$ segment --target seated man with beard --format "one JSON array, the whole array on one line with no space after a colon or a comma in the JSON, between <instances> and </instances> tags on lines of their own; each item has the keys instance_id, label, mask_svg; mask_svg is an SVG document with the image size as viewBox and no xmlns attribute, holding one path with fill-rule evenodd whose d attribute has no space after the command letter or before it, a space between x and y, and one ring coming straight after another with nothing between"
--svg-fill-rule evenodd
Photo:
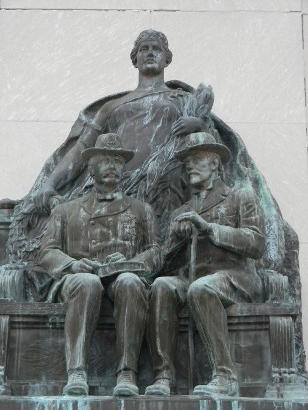
<instances>
[{"instance_id":1,"label":"seated man with beard","mask_svg":"<svg viewBox=\"0 0 308 410\"><path fill-rule=\"evenodd\" d=\"M152 285L149 315L149 331L154 372L154 384L147 387L146 394L169 395L171 382L174 377L174 358L179 310L187 302L204 347L208 354L213 371L211 382L194 387L193 393L199 395L207 395L216 397L221 395L234 396L238 394L238 383L229 349L227 319L225 308L235 303L260 302L262 297L262 283L252 260L260 258L264 250L263 216L257 198L249 186L231 189L219 178L219 169L222 163L226 163L230 157L230 151L223 145L217 143L211 135L204 133L196 133L188 135L183 147L175 155L184 162L189 178L192 191L192 199L176 210L172 216L169 240L169 259L173 253L173 259L166 262L174 268L180 267L176 275L157 278ZM189 247L192 235L196 236L194 277L188 277L188 271L192 262Z\"/></svg>"}]
</instances>

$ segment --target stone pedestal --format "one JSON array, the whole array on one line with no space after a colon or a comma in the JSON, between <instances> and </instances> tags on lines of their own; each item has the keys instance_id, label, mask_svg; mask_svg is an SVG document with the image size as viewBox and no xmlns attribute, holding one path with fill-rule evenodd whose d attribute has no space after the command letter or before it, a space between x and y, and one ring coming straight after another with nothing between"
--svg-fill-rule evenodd
<instances>
[{"instance_id":1,"label":"stone pedestal","mask_svg":"<svg viewBox=\"0 0 308 410\"><path fill-rule=\"evenodd\" d=\"M52 303L20 303L0 302L0 374L3 396L9 392L14 396L52 396L61 394L66 378L63 329L65 310L65 305ZM239 376L241 396L262 398L266 395L269 399L306 400L307 385L302 384L299 390L297 380L290 378L276 380L273 368L277 369L279 364L279 371L291 375L293 367L292 361L288 364L287 359L292 348L292 338L283 340L278 326L277 335L271 327L271 322L291 322L298 312L298 307L286 304L240 304L227 309L231 353ZM116 382L115 353L113 348L115 343L114 324L110 302L104 298L101 318L90 349L89 366L89 375L90 393L93 397L110 395ZM187 374L187 316L184 310L181 315L179 334L179 348L177 354L177 383L172 394L188 394ZM194 386L210 378L210 368L196 333L196 362ZM142 395L146 386L152 382L152 370L146 344L144 344L139 363L138 384ZM280 351L280 361L276 362L277 357L272 352L279 340L286 348ZM298 393L292 394L293 388Z\"/></svg>"}]
</instances>

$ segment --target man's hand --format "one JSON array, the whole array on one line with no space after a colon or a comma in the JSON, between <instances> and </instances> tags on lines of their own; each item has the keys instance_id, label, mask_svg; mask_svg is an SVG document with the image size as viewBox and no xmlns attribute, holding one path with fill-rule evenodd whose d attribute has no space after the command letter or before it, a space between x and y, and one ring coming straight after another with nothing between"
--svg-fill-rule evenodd
<instances>
[{"instance_id":1,"label":"man's hand","mask_svg":"<svg viewBox=\"0 0 308 410\"><path fill-rule=\"evenodd\" d=\"M116 252L112 254L107 256L105 262L108 263L122 262L126 261L126 257L121 253L120 252Z\"/></svg>"},{"instance_id":2,"label":"man's hand","mask_svg":"<svg viewBox=\"0 0 308 410\"><path fill-rule=\"evenodd\" d=\"M192 133L201 131L205 130L205 123L201 118L193 117L180 117L179 119L172 124L171 131L171 135L177 136L182 135L186 135Z\"/></svg>"},{"instance_id":3,"label":"man's hand","mask_svg":"<svg viewBox=\"0 0 308 410\"><path fill-rule=\"evenodd\" d=\"M51 197L56 196L57 194L56 190L51 186L50 185L46 185L41 189L34 194L32 198L34 205L36 209L39 213L48 214L49 214L50 210L50 201Z\"/></svg>"},{"instance_id":4,"label":"man's hand","mask_svg":"<svg viewBox=\"0 0 308 410\"><path fill-rule=\"evenodd\" d=\"M192 225L190 221L182 221L182 222L175 219L172 224L171 227L171 236L175 235L181 238L190 238L192 234Z\"/></svg>"},{"instance_id":5,"label":"man's hand","mask_svg":"<svg viewBox=\"0 0 308 410\"><path fill-rule=\"evenodd\" d=\"M212 232L212 225L204 220L197 212L193 211L188 211L190 212L186 212L179 215L175 218L175 222L182 224L186 223L190 223L190 224L195 226L195 227L200 233L204 233L211 234Z\"/></svg>"},{"instance_id":6,"label":"man's hand","mask_svg":"<svg viewBox=\"0 0 308 410\"><path fill-rule=\"evenodd\" d=\"M97 268L102 265L100 263L86 258L83 258L79 260L74 262L73 263L70 268L71 272L74 273L93 273L96 267Z\"/></svg>"}]
</instances>

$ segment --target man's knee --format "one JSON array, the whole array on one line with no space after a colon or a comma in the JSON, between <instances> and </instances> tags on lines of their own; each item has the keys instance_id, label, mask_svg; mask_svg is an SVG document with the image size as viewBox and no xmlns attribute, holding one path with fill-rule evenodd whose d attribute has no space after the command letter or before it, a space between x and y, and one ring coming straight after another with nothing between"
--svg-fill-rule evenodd
<instances>
[{"instance_id":1,"label":"man's knee","mask_svg":"<svg viewBox=\"0 0 308 410\"><path fill-rule=\"evenodd\" d=\"M93 274L87 273L75 273L71 278L73 286L72 289L73 293L75 293L75 291L84 293L87 295L93 296L100 295L103 291L103 287L101 281L99 277Z\"/></svg>"},{"instance_id":2,"label":"man's knee","mask_svg":"<svg viewBox=\"0 0 308 410\"><path fill-rule=\"evenodd\" d=\"M151 287L151 295L162 294L173 294L174 292L174 285L169 281L167 277L157 277L153 283Z\"/></svg>"},{"instance_id":3,"label":"man's knee","mask_svg":"<svg viewBox=\"0 0 308 410\"><path fill-rule=\"evenodd\" d=\"M211 299L215 299L218 297L216 292L215 291L211 286L211 280L206 278L202 278L202 281L197 280L195 281L189 286L187 296L188 300L190 304L194 304L205 298L208 300Z\"/></svg>"},{"instance_id":4,"label":"man's knee","mask_svg":"<svg viewBox=\"0 0 308 410\"><path fill-rule=\"evenodd\" d=\"M116 280L116 282L115 287L116 291L121 291L126 290L130 292L130 294L132 294L137 291L145 291L145 285L142 281L136 274L130 272L126 272L121 274L120 274Z\"/></svg>"}]
</instances>

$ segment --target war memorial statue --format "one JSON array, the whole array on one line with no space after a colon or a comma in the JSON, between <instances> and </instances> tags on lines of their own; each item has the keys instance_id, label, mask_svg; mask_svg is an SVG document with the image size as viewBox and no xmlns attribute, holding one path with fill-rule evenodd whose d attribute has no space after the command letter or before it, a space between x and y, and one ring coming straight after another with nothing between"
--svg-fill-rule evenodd
<instances>
[{"instance_id":1,"label":"war memorial statue","mask_svg":"<svg viewBox=\"0 0 308 410\"><path fill-rule=\"evenodd\" d=\"M82 110L66 140L46 162L28 195L16 203L2 203L0 209L7 219L7 236L0 268L0 346L0 393L16 395L45 394L133 396L144 393L149 396L193 393L198 396L227 397L308 398L302 335L301 301L297 235L284 219L264 179L251 158L240 136L212 112L214 93L211 87L201 84L196 88L177 80L164 82L164 71L172 61L172 54L164 33L150 29L139 33L130 55L139 76L137 89L98 99Z\"/></svg>"}]
</instances>

